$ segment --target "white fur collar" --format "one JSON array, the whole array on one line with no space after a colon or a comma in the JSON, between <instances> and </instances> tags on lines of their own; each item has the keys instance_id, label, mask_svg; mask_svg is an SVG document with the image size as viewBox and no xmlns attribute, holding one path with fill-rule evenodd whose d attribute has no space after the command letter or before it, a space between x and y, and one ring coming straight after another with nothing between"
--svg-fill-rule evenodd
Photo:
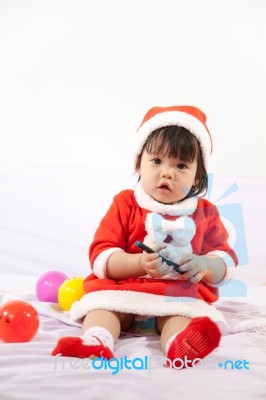
<instances>
[{"instance_id":1,"label":"white fur collar","mask_svg":"<svg viewBox=\"0 0 266 400\"><path fill-rule=\"evenodd\" d=\"M139 206L150 211L158 213L164 215L164 214L176 216L180 216L189 215L193 214L197 207L198 197L195 196L174 204L164 204L160 203L155 200L144 191L142 187L141 181L139 181L136 186L134 194L137 202Z\"/></svg>"}]
</instances>

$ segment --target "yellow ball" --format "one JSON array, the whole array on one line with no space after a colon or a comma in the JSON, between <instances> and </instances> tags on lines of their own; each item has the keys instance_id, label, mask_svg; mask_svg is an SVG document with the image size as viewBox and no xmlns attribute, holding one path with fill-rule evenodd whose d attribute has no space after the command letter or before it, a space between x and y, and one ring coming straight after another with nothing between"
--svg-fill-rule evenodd
<instances>
[{"instance_id":1,"label":"yellow ball","mask_svg":"<svg viewBox=\"0 0 266 400\"><path fill-rule=\"evenodd\" d=\"M73 303L81 298L85 293L84 289L83 288L83 283L85 278L81 277L73 277L64 281L59 288L58 293L58 302L61 308L66 311L70 310L71 307Z\"/></svg>"}]
</instances>

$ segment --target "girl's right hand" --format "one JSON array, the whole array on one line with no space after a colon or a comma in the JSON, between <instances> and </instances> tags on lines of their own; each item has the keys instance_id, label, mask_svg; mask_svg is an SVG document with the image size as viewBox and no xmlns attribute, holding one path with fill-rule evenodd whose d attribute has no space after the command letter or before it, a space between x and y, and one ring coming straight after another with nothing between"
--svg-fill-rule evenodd
<instances>
[{"instance_id":1,"label":"girl's right hand","mask_svg":"<svg viewBox=\"0 0 266 400\"><path fill-rule=\"evenodd\" d=\"M158 253L149 253L143 252L143 253L140 258L140 263L141 267L145 274L149 275L152 278L159 278L168 274L172 272L173 270L173 266L169 266L164 262L162 260ZM156 250L159 251L163 248L165 248L165 246L164 246L159 249Z\"/></svg>"}]
</instances>

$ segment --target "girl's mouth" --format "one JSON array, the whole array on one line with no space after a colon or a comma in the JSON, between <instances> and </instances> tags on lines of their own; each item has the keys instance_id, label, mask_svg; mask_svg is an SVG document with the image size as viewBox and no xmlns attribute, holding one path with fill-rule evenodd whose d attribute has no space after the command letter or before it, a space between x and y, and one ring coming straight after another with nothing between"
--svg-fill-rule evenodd
<instances>
[{"instance_id":1,"label":"girl's mouth","mask_svg":"<svg viewBox=\"0 0 266 400\"><path fill-rule=\"evenodd\" d=\"M163 184L159 186L158 189L161 193L167 193L171 192L171 191L170 187L166 184Z\"/></svg>"}]
</instances>

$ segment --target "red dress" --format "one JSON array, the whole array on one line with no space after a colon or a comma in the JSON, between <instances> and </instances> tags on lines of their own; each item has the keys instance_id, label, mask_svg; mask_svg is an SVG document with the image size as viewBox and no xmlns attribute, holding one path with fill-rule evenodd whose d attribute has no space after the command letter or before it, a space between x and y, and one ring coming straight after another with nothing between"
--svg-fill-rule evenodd
<instances>
[{"instance_id":1,"label":"red dress","mask_svg":"<svg viewBox=\"0 0 266 400\"><path fill-rule=\"evenodd\" d=\"M144 192L139 181L135 190L125 190L116 195L109 209L99 225L89 251L89 256L93 271L85 280L84 288L87 293L80 301L73 304L70 315L75 319L83 317L89 311L95 309L103 309L143 315L184 315L190 317L207 315L214 320L223 320L222 315L210 304L218 300L218 288L214 285L207 284L203 280L195 284L182 280L178 280L178 275L174 272L159 279L152 278L148 276L117 281L106 277L106 265L111 254L116 251L124 251L130 253L140 253L141 251L135 244L136 240L143 242L154 248L158 242L168 244L164 254L177 262L183 255L193 253L199 255L213 254L222 257L227 267L237 266L237 257L227 242L228 234L221 221L216 207L205 199L194 197L172 205L158 203Z\"/></svg>"}]
</instances>

